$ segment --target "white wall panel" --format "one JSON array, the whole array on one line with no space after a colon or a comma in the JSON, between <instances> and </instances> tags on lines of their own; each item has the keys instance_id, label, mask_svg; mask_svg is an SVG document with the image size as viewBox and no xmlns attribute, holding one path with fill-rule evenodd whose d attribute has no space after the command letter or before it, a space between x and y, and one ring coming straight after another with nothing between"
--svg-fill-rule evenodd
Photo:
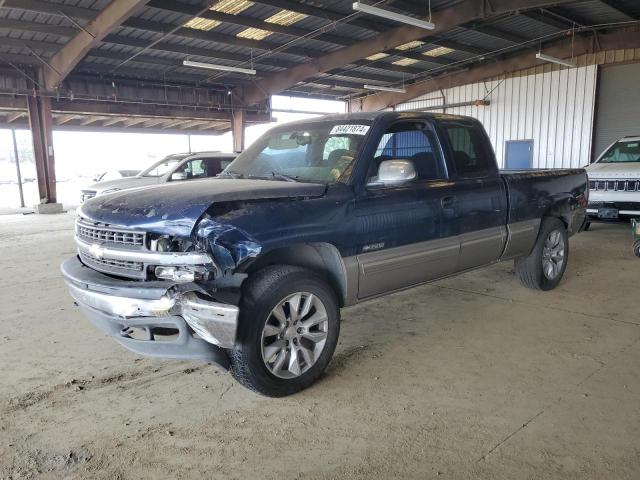
<instances>
[{"instance_id":1,"label":"white wall panel","mask_svg":"<svg viewBox=\"0 0 640 480\"><path fill-rule=\"evenodd\" d=\"M591 153L597 64L572 69L560 68L549 65L540 66L508 76L444 90L444 97L448 104L471 102L485 98L491 102L488 106L465 106L446 109L446 113L471 116L480 120L485 126L492 142L500 167L505 165L505 142L512 140L534 140L533 168L560 168L584 166L589 163ZM441 92L434 92L397 106L397 110L410 110L443 105Z\"/></svg>"}]
</instances>

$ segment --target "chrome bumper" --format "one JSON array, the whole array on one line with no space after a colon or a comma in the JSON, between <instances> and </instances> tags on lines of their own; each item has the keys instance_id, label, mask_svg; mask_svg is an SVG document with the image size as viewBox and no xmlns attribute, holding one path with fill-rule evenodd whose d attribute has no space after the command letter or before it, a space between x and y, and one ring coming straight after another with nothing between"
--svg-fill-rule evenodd
<instances>
[{"instance_id":1,"label":"chrome bumper","mask_svg":"<svg viewBox=\"0 0 640 480\"><path fill-rule=\"evenodd\" d=\"M226 367L229 362L223 349L234 347L239 311L237 306L202 299L193 291L171 294L171 284L162 286L162 282L150 282L149 288L145 288L143 282L132 282L114 279L86 267L75 257L63 262L61 269L71 295L89 318L100 330L112 336L128 349L143 355L210 361ZM177 330L177 337L167 341L156 341L152 331L157 328ZM127 331L133 327L148 331L148 339L131 338Z\"/></svg>"}]
</instances>

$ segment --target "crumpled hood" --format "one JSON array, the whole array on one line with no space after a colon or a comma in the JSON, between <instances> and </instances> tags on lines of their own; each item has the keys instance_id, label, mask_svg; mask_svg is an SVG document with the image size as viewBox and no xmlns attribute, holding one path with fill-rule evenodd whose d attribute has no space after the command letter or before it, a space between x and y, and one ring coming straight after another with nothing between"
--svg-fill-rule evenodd
<instances>
[{"instance_id":1,"label":"crumpled hood","mask_svg":"<svg viewBox=\"0 0 640 480\"><path fill-rule=\"evenodd\" d=\"M116 188L121 190L124 189L135 188L150 185L154 185L160 182L161 177L140 177L134 176L132 177L128 177L100 182L95 183L83 189L84 190L91 190L96 191L98 195L107 190Z\"/></svg>"},{"instance_id":2,"label":"crumpled hood","mask_svg":"<svg viewBox=\"0 0 640 480\"><path fill-rule=\"evenodd\" d=\"M634 178L632 179L640 178L640 162L625 162L615 163L593 163L586 168L589 179Z\"/></svg>"},{"instance_id":3,"label":"crumpled hood","mask_svg":"<svg viewBox=\"0 0 640 480\"><path fill-rule=\"evenodd\" d=\"M91 221L171 235L190 235L197 221L213 203L231 201L323 196L327 186L318 184L265 180L215 178L163 184L117 192L93 198L82 205L79 212L81 216Z\"/></svg>"}]
</instances>

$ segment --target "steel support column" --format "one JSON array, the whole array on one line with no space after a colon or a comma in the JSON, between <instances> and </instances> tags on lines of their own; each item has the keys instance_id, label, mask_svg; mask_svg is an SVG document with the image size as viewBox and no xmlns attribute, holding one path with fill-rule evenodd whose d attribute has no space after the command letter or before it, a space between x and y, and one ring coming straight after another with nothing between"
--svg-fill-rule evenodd
<instances>
[{"instance_id":1,"label":"steel support column","mask_svg":"<svg viewBox=\"0 0 640 480\"><path fill-rule=\"evenodd\" d=\"M238 153L244 151L245 141L246 113L244 110L235 110L232 115L232 128L233 146L234 152Z\"/></svg>"},{"instance_id":2,"label":"steel support column","mask_svg":"<svg viewBox=\"0 0 640 480\"><path fill-rule=\"evenodd\" d=\"M36 166L40 203L56 203L57 198L56 194L55 163L52 135L52 125L53 121L51 111L51 102L49 98L37 96L30 96L27 98L29 122L32 136L34 157Z\"/></svg>"}]
</instances>

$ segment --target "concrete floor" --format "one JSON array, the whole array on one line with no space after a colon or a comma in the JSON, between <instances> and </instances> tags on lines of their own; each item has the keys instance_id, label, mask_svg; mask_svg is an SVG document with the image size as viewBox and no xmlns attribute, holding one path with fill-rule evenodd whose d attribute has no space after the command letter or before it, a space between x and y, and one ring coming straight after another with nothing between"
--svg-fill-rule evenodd
<instances>
[{"instance_id":1,"label":"concrete floor","mask_svg":"<svg viewBox=\"0 0 640 480\"><path fill-rule=\"evenodd\" d=\"M58 264L73 252L71 214L46 217L0 217L2 331L0 338L0 478L88 478L111 479L146 478L338 478L611 479L640 479L640 320L638 299L640 261L632 256L629 225L593 225L593 230L571 239L571 256L564 280L554 292L532 292L519 286L509 262L344 310L342 336L335 357L325 377L311 389L283 400L257 397L211 366L138 358L99 333L74 308L58 272Z\"/></svg>"}]
</instances>

